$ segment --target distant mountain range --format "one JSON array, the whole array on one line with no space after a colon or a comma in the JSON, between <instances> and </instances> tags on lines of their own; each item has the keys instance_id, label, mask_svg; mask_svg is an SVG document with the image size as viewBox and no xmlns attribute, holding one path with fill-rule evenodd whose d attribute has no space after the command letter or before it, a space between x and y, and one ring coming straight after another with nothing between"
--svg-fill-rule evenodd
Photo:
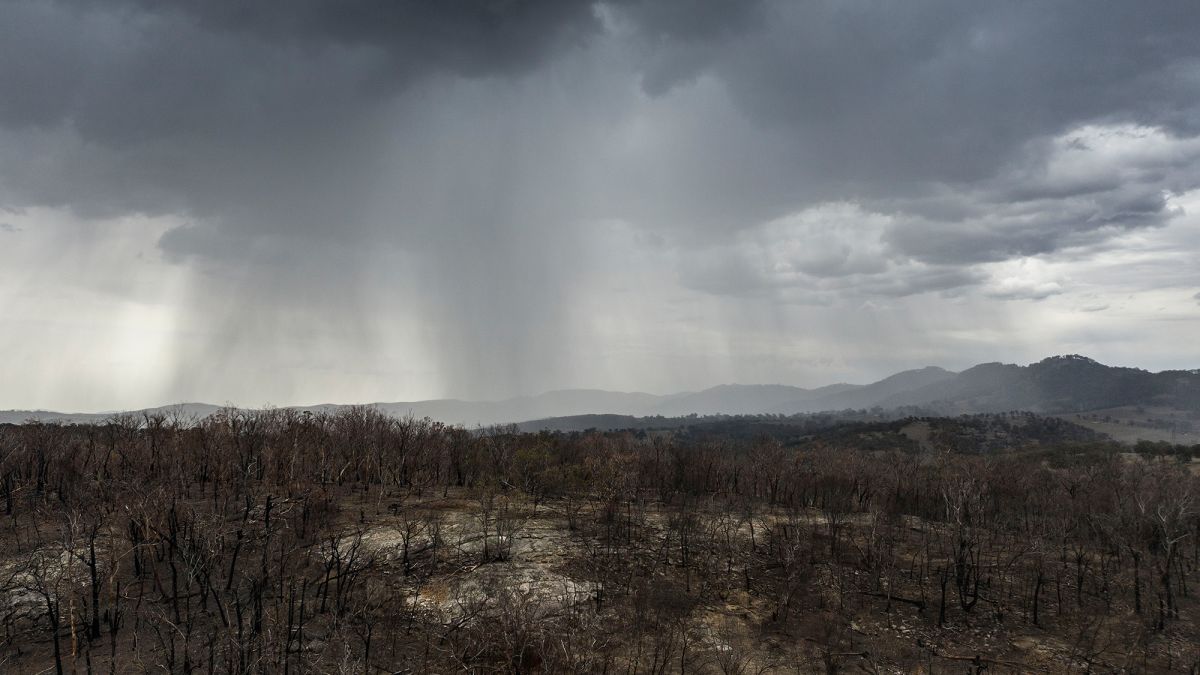
<instances>
[{"instance_id":1,"label":"distant mountain range","mask_svg":"<svg viewBox=\"0 0 1200 675\"><path fill-rule=\"evenodd\" d=\"M390 415L424 417L469 427L582 415L604 415L677 417L691 415L791 414L856 409L917 407L940 414L980 413L1019 410L1047 413L1069 413L1131 405L1153 405L1200 411L1200 370L1151 372L1133 368L1107 366L1080 355L1054 356L1026 366L988 362L957 373L936 367L905 371L867 385L837 384L811 389L780 385L722 385L697 392L658 395L582 389L555 391L533 396L481 402L449 399L371 404ZM19 423L30 420L82 423L104 421L111 413L70 413L12 410L0 412L0 423ZM188 403L131 412L135 414L160 413L200 419L221 408L212 404ZM294 408L329 413L343 407L337 403Z\"/></svg>"}]
</instances>

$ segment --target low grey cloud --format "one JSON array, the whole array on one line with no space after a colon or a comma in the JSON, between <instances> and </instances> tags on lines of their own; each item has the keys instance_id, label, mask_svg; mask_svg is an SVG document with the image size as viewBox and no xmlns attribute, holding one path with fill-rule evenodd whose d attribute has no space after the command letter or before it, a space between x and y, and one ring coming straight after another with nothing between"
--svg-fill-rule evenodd
<instances>
[{"instance_id":1,"label":"low grey cloud","mask_svg":"<svg viewBox=\"0 0 1200 675\"><path fill-rule=\"evenodd\" d=\"M908 201L901 208L919 217L887 235L899 250L927 261L972 263L1051 253L1064 248L1089 244L1131 229L1160 226L1179 213L1167 197L1200 187L1200 137L1176 137L1159 129L1122 125L1081 127L1054 138L1036 142L1020 155L1022 161L1013 163L993 179L982 181L964 190L942 190L940 194Z\"/></svg>"},{"instance_id":2,"label":"low grey cloud","mask_svg":"<svg viewBox=\"0 0 1200 675\"><path fill-rule=\"evenodd\" d=\"M1040 300L1063 293L1064 291L1061 285L1056 282L1030 282L1022 280L1013 280L1006 283L1000 283L993 289L986 292L987 296L998 299L1007 300ZM1099 311L1094 308L1085 311Z\"/></svg>"},{"instance_id":3,"label":"low grey cloud","mask_svg":"<svg viewBox=\"0 0 1200 675\"><path fill-rule=\"evenodd\" d=\"M978 284L984 279L981 272L965 273L962 266L1051 254L1066 249L1093 245L1133 229L1162 226L1182 211L1169 202L1168 195L1200 187L1200 137L1180 138L1155 129L1125 125L1081 127L1059 137L1032 142L1011 164L992 178L965 186L938 184L905 199L823 204L742 232L736 242L685 256L685 279L695 288L718 292L737 292L768 287L791 286L811 288L829 285L828 278L853 277L847 288L866 294L904 295ZM1063 292L1056 282L1016 282L1011 279L985 293L996 299L1041 299Z\"/></svg>"},{"instance_id":4,"label":"low grey cloud","mask_svg":"<svg viewBox=\"0 0 1200 675\"><path fill-rule=\"evenodd\" d=\"M896 249L887 239L887 233L899 226L894 215L868 212L853 203L833 203L817 206L740 233L733 244L712 246L703 250L684 250L680 255L683 281L691 287L708 292L733 295L776 291L786 296L824 304L841 295L874 295L898 297L936 291L944 291L980 283L985 278L977 271L936 263L930 264Z\"/></svg>"}]
</instances>

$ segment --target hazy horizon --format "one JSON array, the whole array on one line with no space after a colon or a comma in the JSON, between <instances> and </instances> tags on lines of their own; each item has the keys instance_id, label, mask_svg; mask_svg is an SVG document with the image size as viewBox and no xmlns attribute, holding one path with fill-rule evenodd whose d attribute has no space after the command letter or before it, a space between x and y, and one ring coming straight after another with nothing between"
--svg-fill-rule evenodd
<instances>
[{"instance_id":1,"label":"hazy horizon","mask_svg":"<svg viewBox=\"0 0 1200 675\"><path fill-rule=\"evenodd\" d=\"M569 387L490 399L475 399L451 396L426 399L412 399L334 400L277 402L271 401L259 402L223 400L194 400L162 401L146 405L94 410L13 407L5 410L86 415L99 415L195 405L238 408L248 410L279 408L317 408L323 406L369 406L379 404L426 404L442 402L455 402L469 404L499 404L525 399L553 398L555 394L586 392L630 396L647 396L660 399L697 394L726 387L769 387L792 388L809 391L817 391L831 387L864 387L882 382L894 376L930 369L936 369L955 375L971 367L993 363L1022 366L1028 366L1050 358L1066 356L1079 356L1095 361L1086 355L1060 355L1056 354L1028 362L1015 363L1000 361L982 362L958 369L947 369L933 364L892 372L860 382L827 382L810 385L800 385L783 382L720 382L692 389L656 391L607 389L591 387ZM1191 367L1158 369L1146 369L1134 364L1101 363L1105 366L1117 368L1132 368L1152 373L1174 370L1197 372L1200 368ZM586 412L602 413L606 411L586 409Z\"/></svg>"},{"instance_id":2,"label":"hazy horizon","mask_svg":"<svg viewBox=\"0 0 1200 675\"><path fill-rule=\"evenodd\" d=\"M129 410L187 401L285 405L447 399L487 401L573 388L671 393L733 383L815 387L841 382L864 383L928 364L956 371L984 362L1028 363L1068 352L1154 371L1200 367L1200 14L1194 2L1028 4L934 1L901 4L694 0L529 0L506 3L301 2L280 8L236 1L8 0L0 12L0 409Z\"/></svg>"}]
</instances>

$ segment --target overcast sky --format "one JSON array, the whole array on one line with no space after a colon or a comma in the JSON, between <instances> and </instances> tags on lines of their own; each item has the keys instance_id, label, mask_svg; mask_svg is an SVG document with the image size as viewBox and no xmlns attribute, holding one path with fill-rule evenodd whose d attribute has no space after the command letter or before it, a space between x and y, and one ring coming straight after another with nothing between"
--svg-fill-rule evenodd
<instances>
[{"instance_id":1,"label":"overcast sky","mask_svg":"<svg viewBox=\"0 0 1200 675\"><path fill-rule=\"evenodd\" d=\"M1153 369L1200 367L1200 9L1195 0L1147 2L949 0L765 2L745 0L289 0L0 0L0 407L105 410L196 400L247 405L502 397L573 386L666 393L730 382L812 385L870 381L902 369L933 364L955 369L994 360L1023 363L1064 352Z\"/></svg>"}]
</instances>

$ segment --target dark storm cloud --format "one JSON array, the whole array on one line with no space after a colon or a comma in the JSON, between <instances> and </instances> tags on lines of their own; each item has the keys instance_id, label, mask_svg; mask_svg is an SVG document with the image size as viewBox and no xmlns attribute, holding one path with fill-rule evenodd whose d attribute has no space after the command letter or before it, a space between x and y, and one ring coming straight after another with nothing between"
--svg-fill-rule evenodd
<instances>
[{"instance_id":1,"label":"dark storm cloud","mask_svg":"<svg viewBox=\"0 0 1200 675\"><path fill-rule=\"evenodd\" d=\"M590 36L600 28L589 0L442 0L434 3L409 0L295 0L247 3L236 0L182 0L166 3L150 0L74 0L74 4L89 8L109 8L121 3L141 12L178 17L198 23L204 29L311 49L334 47L372 48L386 56L386 71L377 73L381 86L386 80L399 81L428 69L442 69L470 75L491 75L529 68L559 48Z\"/></svg>"},{"instance_id":2,"label":"dark storm cloud","mask_svg":"<svg viewBox=\"0 0 1200 675\"><path fill-rule=\"evenodd\" d=\"M621 283L626 258L651 253L683 286L712 295L764 295L788 302L829 305L845 299L955 293L990 283L984 265L1096 246L1120 234L1160 227L1179 213L1171 198L1200 186L1200 11L1193 0L1146 3L827 0L812 2L713 0L295 0L287 3L222 0L0 0L0 207L64 207L87 220L146 213L174 219L156 245L171 264L201 272L217 295L219 333L244 345L305 323L295 317L308 311L366 334L372 313L414 313L426 321L453 394L507 385L538 388L538 371L563 372L580 359L573 346L582 329L574 303L586 285ZM1064 292L1055 280L1015 280L985 291L993 299L1040 299ZM655 247L597 245L597 222L622 222Z\"/></svg>"},{"instance_id":3,"label":"dark storm cloud","mask_svg":"<svg viewBox=\"0 0 1200 675\"><path fill-rule=\"evenodd\" d=\"M758 0L663 0L644 2L619 2L611 6L616 15L625 19L644 42L646 58L643 63L642 86L653 95L661 95L680 82L691 79L710 65L718 52L712 48L712 44L722 44L761 30L767 14L765 3Z\"/></svg>"},{"instance_id":4,"label":"dark storm cloud","mask_svg":"<svg viewBox=\"0 0 1200 675\"><path fill-rule=\"evenodd\" d=\"M333 220L354 221L381 137L389 133L385 102L431 76L516 77L615 32L630 43L647 91L660 95L703 74L716 78L777 148L767 156L730 155L729 173L756 176L752 184L729 180L730 194L715 192L704 167L684 154L671 205L642 210L626 193L604 196L630 202L626 217L656 217L670 225L740 228L816 201L910 195L929 181L959 183L990 178L1035 140L1089 121L1138 122L1188 134L1200 129L1197 33L1200 16L1193 3L1060 3L870 2L761 3L712 0L595 3L573 0L409 2L307 0L291 3L247 3L231 0L10 2L0 29L0 90L19 93L0 98L0 125L44 135L38 142L7 139L6 150L45 155L38 172L4 167L7 201L67 204L83 210L189 211L235 219L239 228L279 227L320 229ZM708 129L688 141L717 149L727 129ZM628 191L612 179L609 191Z\"/></svg>"},{"instance_id":5,"label":"dark storm cloud","mask_svg":"<svg viewBox=\"0 0 1200 675\"><path fill-rule=\"evenodd\" d=\"M257 227L255 220L326 221L340 210L320 208L333 195L346 205L355 202L354 180L339 180L368 169L380 128L376 117L380 103L419 79L437 73L479 76L516 74L595 32L598 24L589 3L558 0L543 2L325 2L253 3L231 2L7 2L0 30L0 126L28 131L35 139L9 140L9 151L47 157L37 171L5 166L9 200L73 205L77 209L166 211L182 208L203 213L233 211L244 227Z\"/></svg>"},{"instance_id":6,"label":"dark storm cloud","mask_svg":"<svg viewBox=\"0 0 1200 675\"><path fill-rule=\"evenodd\" d=\"M663 72L681 72L685 81L701 70L722 81L739 107L763 128L774 131L779 148L770 161L794 182L767 191L737 190L714 199L752 199L743 208L749 215L766 200L780 213L822 200L909 198L929 191L929 184L974 187L979 181L988 181L987 201L1029 201L1037 197L1071 199L1106 188L1115 193L1120 185L1044 184L1032 176L1017 181L1026 194L1000 194L1002 174L1027 161L1036 168L1046 152L1045 142L1080 125L1133 123L1160 127L1185 137L1200 131L1200 42L1200 11L1194 3L1095 3L819 2L772 4L756 30L718 35L703 43L663 40L650 50L644 67L657 91L671 87ZM1086 217L1077 205L1049 205L1046 227L1067 232L1036 231L1031 236L978 230L978 247L969 227L960 232L966 250L984 249L975 259L1052 251L1074 228L1094 228L1104 221L1130 227L1158 223L1169 215L1159 197L1162 190L1184 190L1198 185L1193 158L1187 158L1188 172L1165 161L1158 174L1135 177L1149 192L1105 196ZM954 208L930 198L924 208ZM721 213L720 207L696 209L700 214ZM1121 181L1126 177L1115 172L1104 179ZM727 219L712 226L730 227ZM917 228L911 238L925 238Z\"/></svg>"},{"instance_id":7,"label":"dark storm cloud","mask_svg":"<svg viewBox=\"0 0 1200 675\"><path fill-rule=\"evenodd\" d=\"M1191 2L1102 4L1082 1L1046 3L929 2L920 0L901 4L866 1L780 4L766 33L726 44L714 67L756 119L798 131L806 148L828 169L856 180L960 180L987 176L1028 139L1065 130L1068 126L1091 120L1139 121L1194 133L1200 125L1197 108L1200 80L1190 74L1200 53L1194 36L1200 28L1200 10Z\"/></svg>"}]
</instances>

